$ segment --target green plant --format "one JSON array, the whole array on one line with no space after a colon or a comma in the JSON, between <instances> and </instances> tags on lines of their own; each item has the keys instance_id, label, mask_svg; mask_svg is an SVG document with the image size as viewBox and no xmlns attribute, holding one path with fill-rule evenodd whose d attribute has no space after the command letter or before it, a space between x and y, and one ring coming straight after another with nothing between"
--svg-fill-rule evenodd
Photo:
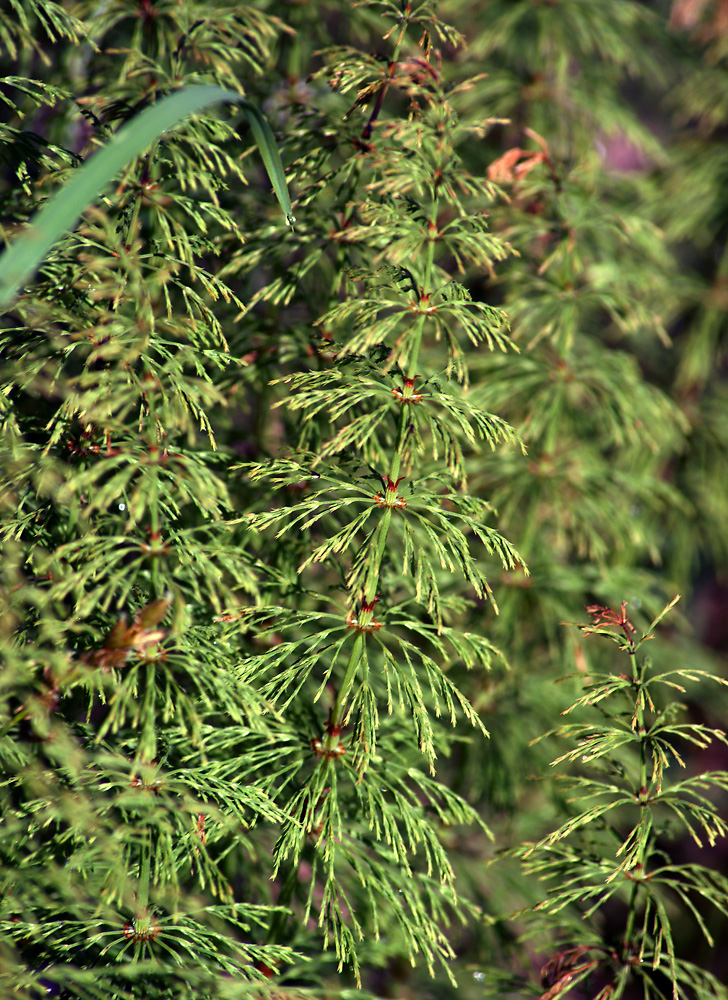
<instances>
[{"instance_id":1,"label":"green plant","mask_svg":"<svg viewBox=\"0 0 728 1000\"><path fill-rule=\"evenodd\" d=\"M442 712L484 727L443 668L442 656L482 668L498 653L486 638L449 623L466 602L450 581L457 572L482 600L490 597L484 554L515 570L518 555L484 519L488 505L463 493L462 444L517 442L505 422L473 407L464 391L467 343L508 348L504 314L473 300L437 261L445 253L485 263L508 252L457 200L456 183L483 201L493 190L458 168L454 146L469 134L424 55L399 65L411 18L397 29L391 66L379 84L382 96L391 85L422 101L413 120L392 118L380 151L363 149L342 168L377 190L347 220L352 232L367 218L367 242L348 266L352 296L339 303L340 260L324 325L359 325L361 334L340 345L338 366L283 377L297 389L292 409L327 410L330 443L310 419L293 457L248 464L249 495L236 488L244 509L266 501L259 482L291 487L313 479L318 488L299 503L235 518L210 416L244 371L208 298L243 306L228 282L250 258L224 242L238 233L212 165L240 174L226 147L236 135L216 119L185 126L125 173L116 200L92 213L42 264L38 282L15 303L6 328L6 517L9 660L4 745L9 832L20 852L7 848L3 921L12 947L4 982L31 995L46 982L74 995L233 994L284 964L286 977L312 982L328 962L321 950L331 938L340 969L402 952L448 968L453 953L442 927L460 908L438 827L480 820L466 802L427 773L449 742L433 718ZM123 80L173 78L157 19L145 46L124 51ZM372 65L348 55L335 90L343 96ZM281 250L306 246L308 221L322 211L303 194L301 228ZM275 564L264 559L266 531L297 532L294 546L280 545ZM425 333L434 370L415 390ZM342 436L335 425L353 406L363 413ZM210 254L230 258L217 272L199 263ZM354 471L348 455L355 448L373 470ZM27 86L24 92L55 101L59 93ZM313 915L314 931L297 931L286 911L306 925ZM400 247L381 262L375 258L393 239ZM191 201L187 187L201 186L207 200ZM280 881L273 900L264 885L271 874ZM8 278L11 293L33 262ZM100 45L110 25L90 23ZM389 557L396 538L403 568ZM443 211L454 216L440 236Z\"/></svg>"},{"instance_id":2,"label":"green plant","mask_svg":"<svg viewBox=\"0 0 728 1000\"><path fill-rule=\"evenodd\" d=\"M43 210L32 219L28 228L0 259L0 307L9 305L55 244L68 230L73 228L90 201L103 192L119 171L183 118L212 104L226 101L241 105L250 124L279 201L289 223L294 222L282 166L269 125L258 109L235 92L217 87L197 87L186 89L166 97L135 118L114 137L113 141L75 172L72 179Z\"/></svg>"},{"instance_id":3,"label":"green plant","mask_svg":"<svg viewBox=\"0 0 728 1000\"><path fill-rule=\"evenodd\" d=\"M279 823L283 813L261 789L242 785L204 751L203 723L224 719L244 734L267 731L260 694L235 678L230 655L221 658L213 616L245 592L255 593L255 574L245 553L225 544L231 504L209 414L224 402L223 372L236 365L213 307L216 300L243 304L200 259L212 253L221 230L240 234L230 210L221 204L228 176L242 183L232 126L208 116L171 133L125 170L113 199L88 213L77 233L65 237L42 264L38 279L5 316L3 334L4 522L3 687L3 921L2 989L30 998L49 992L82 997L239 995L265 979L265 968L297 961L291 947L265 942L265 928L278 911L268 893L242 890L228 855L254 857L258 849L249 831L260 816ZM66 36L83 57L70 71L70 85L104 73L115 58L100 55L111 34L122 46L116 54L121 83L80 120L77 106L58 86L12 77L18 115L31 103L55 108L55 132L67 141L87 121L90 145L106 139L111 124L186 81L193 87L166 99L185 113L222 95L239 100L240 84L222 61L203 74L189 66L220 43L221 15L234 30L252 32L253 52L263 52L272 23L255 11L210 12L204 26L187 21L189 52L158 51L157 78L153 76L156 18L146 21L143 49L122 49L128 14L123 3L84 23L49 3L18 13L16 44L27 62L35 32ZM42 193L58 176L46 171L80 159L29 131L14 131L7 148L29 216L42 177ZM147 147L168 104L162 101L122 130L108 148L118 170L126 136ZM69 194L65 187L39 216L46 227ZM42 252L8 278L10 295ZM84 185L85 165L70 182L71 191ZM104 161L104 151L88 161L92 174ZM231 64L249 51L231 48Z\"/></svg>"},{"instance_id":4,"label":"green plant","mask_svg":"<svg viewBox=\"0 0 728 1000\"><path fill-rule=\"evenodd\" d=\"M3 235L11 245L51 192L82 176L81 160L194 87L227 89L264 111L281 152L297 225L285 227L256 157L229 115L197 114L124 168L113 189L56 245L2 320L3 615L0 985L22 997L226 997L323 990L534 993L528 978L513 979L529 955L502 914L540 897L533 873L480 863L494 850L525 839L545 850L569 805L526 778L545 769L545 749L530 740L562 710L564 665L586 655L573 634L560 629L584 604L614 605L625 594L651 617L705 553L721 504L690 506L697 466L715 483L722 432L702 437L702 455L688 448L698 423L674 387L665 343L690 301L657 220L673 164L623 96L663 88L671 59L695 58L669 39L657 14L639 2L278 3L223 7L209 0L14 1L3 30L11 120L4 128ZM654 156L654 170L620 175L597 145L619 129ZM561 913L542 924L544 949L607 945L562 934ZM696 643L655 643L662 663L707 656Z\"/></svg>"},{"instance_id":5,"label":"green plant","mask_svg":"<svg viewBox=\"0 0 728 1000\"><path fill-rule=\"evenodd\" d=\"M609 638L628 659L628 668L584 676L584 693L561 714L579 714L584 720L563 725L547 735L577 744L553 761L554 765L572 764L577 774L557 776L572 790L570 814L558 829L517 851L529 873L550 884L548 894L529 913L537 934L541 922L557 935L548 942L551 956L541 969L544 999L555 1000L582 985L595 1000L618 1000L636 980L644 997L725 997L728 992L717 977L679 953L673 930L675 912L689 911L711 948L714 944L706 903L725 915L728 908L728 881L721 872L692 861L678 862L670 856L669 845L686 833L698 847L715 844L728 830L714 797L728 790L728 772L717 770L674 775L676 767L686 768L684 747L705 749L714 741L728 742L725 731L685 720L685 705L675 700L689 682L705 682L706 673L691 666L659 671L641 651L656 627L678 599L674 599L640 637L623 604L619 612L600 606L587 607L593 623L579 626L581 633ZM604 912L611 909L619 915L619 924L605 934ZM726 685L725 679L707 674L707 679Z\"/></svg>"}]
</instances>

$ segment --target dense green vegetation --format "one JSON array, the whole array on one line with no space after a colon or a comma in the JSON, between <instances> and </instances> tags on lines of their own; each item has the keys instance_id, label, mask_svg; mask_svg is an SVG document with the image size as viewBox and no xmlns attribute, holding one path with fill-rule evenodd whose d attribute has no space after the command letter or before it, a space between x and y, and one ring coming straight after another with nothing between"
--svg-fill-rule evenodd
<instances>
[{"instance_id":1,"label":"dense green vegetation","mask_svg":"<svg viewBox=\"0 0 728 1000\"><path fill-rule=\"evenodd\" d=\"M719 952L728 906L724 860L726 662L704 621L728 552L725 195L728 29L721 0L507 0L219 3L190 0L8 0L0 17L5 124L0 125L2 237L11 248L0 258L2 467L0 990L23 1000L332 995L594 998L728 998Z\"/></svg>"}]
</instances>

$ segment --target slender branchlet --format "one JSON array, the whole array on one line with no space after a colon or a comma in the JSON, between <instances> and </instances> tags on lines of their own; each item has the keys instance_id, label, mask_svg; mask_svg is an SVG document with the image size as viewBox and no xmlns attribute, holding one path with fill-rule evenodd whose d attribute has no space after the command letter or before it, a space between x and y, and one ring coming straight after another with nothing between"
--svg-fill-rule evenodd
<instances>
[{"instance_id":1,"label":"slender branchlet","mask_svg":"<svg viewBox=\"0 0 728 1000\"><path fill-rule=\"evenodd\" d=\"M707 747L714 741L728 745L725 731L680 719L684 706L673 699L689 683L728 682L689 665L659 671L644 654L644 645L655 637L654 631L677 602L675 598L641 634L627 616L626 601L618 612L596 604L587 608L593 622L579 626L583 634L600 636L615 642L628 669L587 675L583 694L562 714L579 714L595 720L566 724L549 734L577 743L553 764L571 763L578 773L561 776L575 788L578 807L557 830L517 851L529 871L550 884L548 894L532 911L533 921L551 922L558 935L558 946L541 971L548 999L565 996L580 983L592 998L619 1000L638 982L640 993L650 1000L668 996L725 998L726 990L717 977L690 960L672 928L675 901L687 906L708 943L713 946L705 902L725 915L728 881L720 871L695 862L684 863L672 858L669 847L683 831L699 846L712 845L728 832L717 799L728 787L726 770L682 775L673 773L676 766L685 768L684 746ZM605 938L600 929L600 918L608 909L620 928Z\"/></svg>"}]
</instances>

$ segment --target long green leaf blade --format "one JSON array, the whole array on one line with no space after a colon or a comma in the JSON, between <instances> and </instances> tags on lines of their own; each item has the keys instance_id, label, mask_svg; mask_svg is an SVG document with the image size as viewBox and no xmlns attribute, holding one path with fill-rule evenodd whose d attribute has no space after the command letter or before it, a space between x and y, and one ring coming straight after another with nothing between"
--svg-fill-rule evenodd
<instances>
[{"instance_id":1,"label":"long green leaf blade","mask_svg":"<svg viewBox=\"0 0 728 1000\"><path fill-rule=\"evenodd\" d=\"M44 259L56 241L66 232L73 229L84 211L105 189L122 168L158 139L163 133L173 128L188 116L216 103L225 101L239 105L247 118L277 198L289 224L294 221L282 163L270 125L256 106L232 90L210 85L188 87L170 94L143 111L116 133L109 143L91 157L76 171L68 182L34 217L29 227L0 257L0 308L8 306Z\"/></svg>"}]
</instances>

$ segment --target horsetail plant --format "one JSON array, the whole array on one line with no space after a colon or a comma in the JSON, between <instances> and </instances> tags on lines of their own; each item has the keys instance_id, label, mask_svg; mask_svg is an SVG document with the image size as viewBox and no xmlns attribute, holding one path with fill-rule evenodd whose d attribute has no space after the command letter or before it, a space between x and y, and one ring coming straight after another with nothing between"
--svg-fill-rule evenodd
<instances>
[{"instance_id":1,"label":"horsetail plant","mask_svg":"<svg viewBox=\"0 0 728 1000\"><path fill-rule=\"evenodd\" d=\"M246 554L225 544L231 504L216 446L211 412L225 401L220 374L241 364L230 351L214 304L243 308L236 294L209 267L220 231L242 236L224 198L229 181L241 184L240 138L229 124L206 114L166 135L118 176L115 195L87 212L78 230L44 252L128 158L149 145L158 129L220 97L245 102L231 68L218 60L205 73L195 64L232 29L247 33L252 50L227 47L232 65L264 51L274 33L273 22L253 9L170 22L149 14L140 48L125 48L126 13L123 3L69 17L62 7L38 0L3 25L3 38L26 66L39 38L66 39L80 54L84 72L108 85L88 95L13 76L11 104L17 119L6 131L8 158L20 185L5 204L5 294L11 300L39 263L39 275L4 314L2 334L3 510L3 715L0 733L3 814L0 991L22 997L238 996L265 980L265 969L298 961L292 948L263 940L276 906L267 892L243 891L227 856L253 857L257 849L249 832L259 816L275 824L284 816L266 792L226 777L200 741L204 718L223 719L245 730L265 731L266 707L255 690L235 681L212 618L242 594L256 595L255 573ZM72 178L42 209L30 243L14 232L53 184L67 179ZM55 143L16 126L36 107L51 115ZM117 119L132 119L102 151L79 166L88 150L105 143ZM156 31L171 27L179 38L173 55ZM134 112L163 96L137 119Z\"/></svg>"},{"instance_id":2,"label":"horsetail plant","mask_svg":"<svg viewBox=\"0 0 728 1000\"><path fill-rule=\"evenodd\" d=\"M6 322L5 398L9 629L24 640L12 647L4 741L8 816L20 849L7 871L3 919L10 945L5 983L31 996L46 982L75 996L236 995L276 974L307 982L306 966L332 940L338 966L355 974L380 945L450 971L449 914L464 915L440 829L480 821L470 805L434 778L435 760L449 752L449 739L435 717L464 718L483 733L484 726L447 671L448 662L482 669L500 654L482 634L457 627L469 591L479 601L494 601L487 575L494 565L518 571L519 556L488 522L489 504L465 493L464 452L483 440L493 448L518 446L517 436L503 420L473 406L467 392L467 355L474 348L510 350L505 313L473 300L450 270L494 265L509 249L488 233L483 210L496 191L461 168L456 147L484 129L457 119L452 104L461 88L446 88L427 36L420 50L407 33L438 25L423 7L424 22L393 9L398 25L386 73L368 59L332 51L321 74L340 106L365 77L375 104L362 121L345 125L358 144L346 158L333 151L347 199L338 223L347 238L329 238L337 264L327 308L318 310L317 326L336 359L297 372L289 339L276 345L284 371L272 386L303 420L291 454L247 464L242 484L225 474L212 415L247 377L231 310L245 311L233 286L255 259L257 235L245 246L219 175L240 178L231 126L210 117L184 126L124 171L117 191L43 262L37 282L20 296ZM225 25L211 11L203 31L197 18L173 47L164 40L165 17L149 20L135 50L118 46L122 84L118 103L97 104L90 120L97 133L150 98L145 80L184 82L183 64L225 35ZM269 229L278 253L297 254L323 215L318 180L307 188L304 150L290 177L300 188L301 223L285 244ZM167 101L218 98L228 71L213 59L210 73ZM254 511L264 481L305 495L280 509ZM89 58L121 29L109 11L88 29ZM7 278L12 296L42 256L40 248ZM266 25L245 9L235 14L263 47ZM385 117L388 92L411 101L409 113ZM29 866L34 890L19 891L18 866ZM69 186L92 199L81 166ZM250 868L250 858L268 856L272 837L273 868ZM282 540L276 558L265 559L271 532ZM62 798L53 795L52 769L60 768ZM235 518L233 494L253 511ZM83 893L73 891L75 870L88 881ZM136 132L135 154L151 138Z\"/></svg>"},{"instance_id":3,"label":"horsetail plant","mask_svg":"<svg viewBox=\"0 0 728 1000\"><path fill-rule=\"evenodd\" d=\"M428 51L404 58L408 30L423 30L412 12L388 34L394 48L386 70L352 53L328 52L319 76L330 81L343 102L355 86L359 95L348 116L355 154L332 166L329 186L340 179L348 195L333 238L345 246L344 287L333 283L331 305L315 320L328 350L315 369L281 376L271 384L291 392L277 403L299 416L299 437L288 456L240 465L253 485L264 482L293 491L293 502L244 516L238 522L261 537L261 554L294 534L298 558L289 568L289 602L242 610L233 624L276 637L275 646L244 664L245 680L264 678L263 694L284 714L300 698L319 714L319 729L309 736L314 766L302 759L288 766L302 774L274 853L276 868L286 866L285 885L292 894L304 856L313 873L306 908L333 937L339 959L357 964L357 937L365 938L364 913L376 928L398 924L409 955L422 952L429 966L452 955L433 918L442 919L441 897L455 906L452 868L415 801L423 798L445 824L477 819L470 807L431 777L426 779L406 748L408 730L434 776L436 755L447 746L432 718L444 713L454 724L459 714L484 733L482 722L448 675L448 662L486 669L498 652L482 633L458 628L457 615L467 603L459 579L482 601L494 601L486 574L488 565L525 572L516 551L488 522L489 504L465 492L463 452L483 440L492 448L519 446L515 433L502 419L473 405L467 390L467 356L471 349L511 350L505 313L474 300L452 274L468 265L491 268L509 249L488 232L483 208L495 194L493 186L468 174L458 159L457 146L484 128L456 119L452 106L458 91L444 85ZM294 238L305 244L320 225L319 185L304 186L309 162L304 151L290 172L304 187L296 205L298 223ZM380 119L389 87L405 91L412 102L407 119ZM357 814L372 830L366 855L348 827ZM410 852L425 853L417 890L411 880ZM261 303L284 294L280 277L257 294ZM365 907L350 897L348 887L360 877ZM398 869L383 881L377 867L391 857ZM290 606L293 578L303 588L298 609ZM364 92L374 105L353 125ZM474 200L466 209L461 200L463 190ZM321 900L314 897L318 877L322 879Z\"/></svg>"},{"instance_id":4,"label":"horsetail plant","mask_svg":"<svg viewBox=\"0 0 728 1000\"><path fill-rule=\"evenodd\" d=\"M572 814L556 830L518 851L527 872L550 885L548 895L528 913L535 935L540 921L549 921L552 954L541 970L544 999L557 1000L578 988L596 1000L616 1000L631 993L634 983L648 1000L672 997L726 998L728 990L718 977L681 954L672 929L676 905L690 913L710 946L714 945L706 903L725 916L728 911L728 879L719 871L694 861L675 861L668 845L686 833L698 848L713 844L728 831L716 798L728 791L728 772L719 770L679 774L678 768L686 769L684 747L694 746L704 751L714 741L728 744L724 730L684 720L684 705L676 700L690 682L727 684L725 679L689 665L659 671L642 649L679 598L674 598L641 635L627 614L625 602L618 612L596 604L587 608L593 622L578 626L583 636L601 636L617 645L622 660L610 672L590 671L584 676L584 693L561 714L583 716L583 721L566 723L546 735L577 744L552 761L555 767L569 763L577 772L557 776L572 790ZM621 920L608 937L599 926L606 910Z\"/></svg>"},{"instance_id":5,"label":"horsetail plant","mask_svg":"<svg viewBox=\"0 0 728 1000\"><path fill-rule=\"evenodd\" d=\"M527 746L564 702L552 679L578 646L557 624L586 604L612 605L623 593L653 614L676 589L657 564L687 567L695 557L686 501L669 471L685 459L689 418L658 375L682 285L652 211L648 178L615 176L601 151L612 129L623 130L666 170L661 146L623 98L633 71L652 95L668 62L658 14L635 0L507 0L219 3L215 0L12 0L0 24L7 124L0 125L6 310L0 322L2 571L0 707L0 991L27 1000L169 1000L351 995L353 985L384 996L419 991L425 974L444 997L478 1000L486 986L503 999L587 988L628 997L641 978L652 991L718 994L709 973L684 962L651 895L667 850L658 824L687 788L641 777L638 753L675 736L634 640L637 673L578 711L599 713L630 692L643 717L610 715L603 729L623 733L601 787L614 808L562 824L570 804L525 779L541 769L545 745ZM563 894L537 911L549 959L542 986L511 972L534 959L497 914L541 899L538 877L559 857ZM249 112L246 123L208 104L157 137L137 131L167 108L225 94ZM527 840L527 872L483 864L496 848ZM674 868L675 885L698 885L717 900L722 881ZM598 840L588 856L559 854L581 836ZM692 916L690 887L663 911ZM670 672L683 647L653 643ZM579 921L579 898L592 894L600 909ZM64 220L55 209L74 188L80 198ZM712 832L723 829L694 795ZM137 143L122 166L122 137ZM87 180L111 156L109 176Z\"/></svg>"}]
</instances>

